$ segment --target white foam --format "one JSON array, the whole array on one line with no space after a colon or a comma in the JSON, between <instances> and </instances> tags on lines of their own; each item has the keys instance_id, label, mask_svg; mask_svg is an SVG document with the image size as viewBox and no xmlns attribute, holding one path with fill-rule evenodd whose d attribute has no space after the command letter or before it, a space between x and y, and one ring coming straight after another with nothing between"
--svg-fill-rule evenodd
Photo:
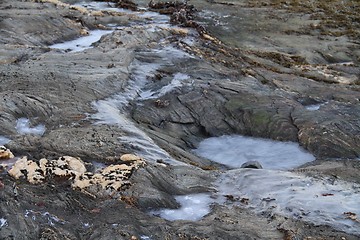
<instances>
[{"instance_id":1,"label":"white foam","mask_svg":"<svg viewBox=\"0 0 360 240\"><path fill-rule=\"evenodd\" d=\"M206 139L200 143L198 149L194 150L195 154L208 159L228 166L234 168L239 168L244 163L248 161L258 161L264 168L271 169L290 169L311 161L315 160L315 157L301 148L297 143L289 142L282 142L259 138L248 137L237 135L227 135L229 136L214 137Z\"/></svg>"},{"instance_id":2,"label":"white foam","mask_svg":"<svg viewBox=\"0 0 360 240\"><path fill-rule=\"evenodd\" d=\"M42 136L45 132L45 126L41 124L34 127L30 127L30 120L26 118L21 118L17 120L16 125L16 129L19 134L32 134Z\"/></svg>"},{"instance_id":3,"label":"white foam","mask_svg":"<svg viewBox=\"0 0 360 240\"><path fill-rule=\"evenodd\" d=\"M209 213L211 212L210 205L215 200L211 198L210 194L202 193L197 194L184 195L179 196L175 196L176 201L182 206L178 209L163 209L152 211L151 214L159 216L163 218L171 221L178 220L186 220L195 221L199 220Z\"/></svg>"},{"instance_id":4,"label":"white foam","mask_svg":"<svg viewBox=\"0 0 360 240\"><path fill-rule=\"evenodd\" d=\"M0 146L7 144L10 140L11 139L5 138L7 137L0 136Z\"/></svg>"},{"instance_id":5,"label":"white foam","mask_svg":"<svg viewBox=\"0 0 360 240\"><path fill-rule=\"evenodd\" d=\"M51 48L57 49L66 50L70 52L78 52L82 51L86 49L92 48L92 44L100 40L102 36L110 33L114 31L110 30L91 30L93 31L89 31L89 35L78 38L74 40L69 41L62 43L60 43L49 46Z\"/></svg>"},{"instance_id":6,"label":"white foam","mask_svg":"<svg viewBox=\"0 0 360 240\"><path fill-rule=\"evenodd\" d=\"M226 172L219 179L217 183L220 194L249 199L249 205L240 204L244 207L249 207L260 213L265 212L274 213L293 218L299 219L319 225L328 225L345 232L352 234L360 235L360 224L358 220L351 220L346 213L353 213L360 217L360 185L338 180L313 178L290 172L267 170L239 169Z\"/></svg>"},{"instance_id":7,"label":"white foam","mask_svg":"<svg viewBox=\"0 0 360 240\"><path fill-rule=\"evenodd\" d=\"M8 225L7 220L4 218L0 218L0 229L3 227Z\"/></svg>"},{"instance_id":8,"label":"white foam","mask_svg":"<svg viewBox=\"0 0 360 240\"><path fill-rule=\"evenodd\" d=\"M176 73L170 83L164 86L160 89L156 91L149 90L141 92L140 95L140 99L142 100L155 99L165 95L166 93L170 92L175 89L180 87L183 85L183 81L189 79L190 77L189 75L181 73Z\"/></svg>"}]
</instances>

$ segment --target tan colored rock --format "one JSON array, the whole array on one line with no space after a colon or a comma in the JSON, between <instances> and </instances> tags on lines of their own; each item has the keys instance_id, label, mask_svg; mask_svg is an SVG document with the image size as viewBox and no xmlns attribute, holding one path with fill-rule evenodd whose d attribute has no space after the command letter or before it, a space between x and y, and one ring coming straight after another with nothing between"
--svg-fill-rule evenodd
<instances>
[{"instance_id":1,"label":"tan colored rock","mask_svg":"<svg viewBox=\"0 0 360 240\"><path fill-rule=\"evenodd\" d=\"M138 156L131 154L122 155L122 160L128 162L125 164L111 165L104 168L98 173L94 174L86 171L85 163L80 159L69 156L64 156L54 160L48 160L44 158L37 163L24 157L16 161L13 167L7 172L14 178L19 179L23 177L29 182L33 184L36 184L44 182L46 178L60 177L63 179L68 179L72 181L72 187L93 195L96 195L99 187L109 193L116 191L119 191L130 184L129 179L133 171L144 165L144 161ZM95 188L90 189L93 185Z\"/></svg>"},{"instance_id":2,"label":"tan colored rock","mask_svg":"<svg viewBox=\"0 0 360 240\"><path fill-rule=\"evenodd\" d=\"M41 169L37 163L31 160L28 160L27 157L23 157L15 162L14 166L8 171L9 174L16 179L21 179L19 178L24 177L28 180L27 181L33 184L37 184L42 182L45 178L42 173Z\"/></svg>"},{"instance_id":3,"label":"tan colored rock","mask_svg":"<svg viewBox=\"0 0 360 240\"><path fill-rule=\"evenodd\" d=\"M12 152L10 150L3 146L0 146L0 160L9 159L14 158L14 156Z\"/></svg>"},{"instance_id":4,"label":"tan colored rock","mask_svg":"<svg viewBox=\"0 0 360 240\"><path fill-rule=\"evenodd\" d=\"M142 159L142 158L136 155L132 154L125 154L121 156L120 159L120 160L125 161L141 161Z\"/></svg>"},{"instance_id":5,"label":"tan colored rock","mask_svg":"<svg viewBox=\"0 0 360 240\"><path fill-rule=\"evenodd\" d=\"M81 35L89 35L89 31L86 29L81 29L80 32Z\"/></svg>"}]
</instances>

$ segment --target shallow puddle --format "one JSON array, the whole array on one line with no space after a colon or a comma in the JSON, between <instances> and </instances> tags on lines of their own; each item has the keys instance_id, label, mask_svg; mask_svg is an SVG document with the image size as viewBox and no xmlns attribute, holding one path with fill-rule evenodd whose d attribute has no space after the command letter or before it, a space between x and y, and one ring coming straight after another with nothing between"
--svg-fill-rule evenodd
<instances>
[{"instance_id":1,"label":"shallow puddle","mask_svg":"<svg viewBox=\"0 0 360 240\"><path fill-rule=\"evenodd\" d=\"M247 161L257 161L266 169L291 169L311 161L315 160L315 157L300 147L297 143L289 142L283 142L259 138L241 136L239 135L227 135L229 136L214 137L206 139L200 143L198 148L194 152L195 154L213 161L223 164L232 168L238 168Z\"/></svg>"},{"instance_id":2,"label":"shallow puddle","mask_svg":"<svg viewBox=\"0 0 360 240\"><path fill-rule=\"evenodd\" d=\"M63 50L66 52L78 52L83 51L87 49L92 48L92 44L100 40L102 36L110 33L114 31L111 30L93 30L88 32L90 34L73 40L61 43L56 44L49 46L51 48Z\"/></svg>"},{"instance_id":3,"label":"shallow puddle","mask_svg":"<svg viewBox=\"0 0 360 240\"><path fill-rule=\"evenodd\" d=\"M217 183L219 194L226 195L230 195L235 199L247 199L248 204L244 204L240 201L230 203L244 207L248 207L259 213L265 213L276 214L306 221L318 225L328 225L342 231L352 234L360 235L360 225L358 217L360 214L360 185L338 180L323 178L313 178L290 172L252 169L240 169L236 170L231 170L223 174L219 179Z\"/></svg>"},{"instance_id":4,"label":"shallow puddle","mask_svg":"<svg viewBox=\"0 0 360 240\"><path fill-rule=\"evenodd\" d=\"M210 196L212 195L205 193L198 193L200 194L183 195L179 196L175 196L176 201L182 206L177 209L162 209L150 212L150 214L154 215L159 216L170 221L181 220L186 220L195 221L199 220L206 215L211 211L210 205L216 201Z\"/></svg>"},{"instance_id":5,"label":"shallow puddle","mask_svg":"<svg viewBox=\"0 0 360 240\"><path fill-rule=\"evenodd\" d=\"M28 134L32 134L42 136L45 132L45 126L41 124L34 127L30 127L30 120L26 118L21 118L17 120L16 125L16 129L18 133L23 135Z\"/></svg>"}]
</instances>

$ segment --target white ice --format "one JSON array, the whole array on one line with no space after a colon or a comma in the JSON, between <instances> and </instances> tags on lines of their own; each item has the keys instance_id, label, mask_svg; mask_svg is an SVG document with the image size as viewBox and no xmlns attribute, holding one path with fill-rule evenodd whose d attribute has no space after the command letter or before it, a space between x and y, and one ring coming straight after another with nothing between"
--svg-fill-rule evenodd
<instances>
[{"instance_id":1,"label":"white ice","mask_svg":"<svg viewBox=\"0 0 360 240\"><path fill-rule=\"evenodd\" d=\"M23 135L26 134L32 134L42 136L45 132L45 126L41 124L34 127L30 127L30 120L26 118L21 118L17 120L16 125L16 129L18 133Z\"/></svg>"},{"instance_id":2,"label":"white ice","mask_svg":"<svg viewBox=\"0 0 360 240\"><path fill-rule=\"evenodd\" d=\"M7 144L10 140L8 138L1 136L0 137L0 146Z\"/></svg>"},{"instance_id":3,"label":"white ice","mask_svg":"<svg viewBox=\"0 0 360 240\"><path fill-rule=\"evenodd\" d=\"M151 240L151 238L150 237L145 235L141 235L140 238L142 240Z\"/></svg>"},{"instance_id":4,"label":"white ice","mask_svg":"<svg viewBox=\"0 0 360 240\"><path fill-rule=\"evenodd\" d=\"M319 110L321 106L325 105L327 103L318 103L320 104L316 104L306 105L305 108L310 111L314 111Z\"/></svg>"},{"instance_id":5,"label":"white ice","mask_svg":"<svg viewBox=\"0 0 360 240\"><path fill-rule=\"evenodd\" d=\"M47 221L47 222L50 226L54 226L56 222L57 223L64 224L65 222L65 221L59 218L55 215L48 212L40 212L32 210L25 210L25 215L24 213L25 218L31 217L34 221L38 219L40 220L41 219Z\"/></svg>"},{"instance_id":6,"label":"white ice","mask_svg":"<svg viewBox=\"0 0 360 240\"><path fill-rule=\"evenodd\" d=\"M195 221L199 220L207 214L210 213L210 204L216 201L212 198L211 198L210 194L204 193L197 194L185 195L175 196L176 201L182 206L178 209L163 209L152 211L151 214L160 216L160 217L171 221L178 220L186 220Z\"/></svg>"},{"instance_id":7,"label":"white ice","mask_svg":"<svg viewBox=\"0 0 360 240\"><path fill-rule=\"evenodd\" d=\"M60 43L49 46L51 48L65 50L69 50L69 52L78 52L82 51L86 49L92 48L92 44L100 40L102 36L110 33L114 31L110 30L91 30L93 31L89 31L89 35L78 38L74 40L69 41L62 43Z\"/></svg>"},{"instance_id":8,"label":"white ice","mask_svg":"<svg viewBox=\"0 0 360 240\"><path fill-rule=\"evenodd\" d=\"M176 73L170 83L164 86L160 89L156 91L149 90L141 92L140 95L140 99L143 100L154 99L159 98L167 93L171 92L173 90L182 86L183 85L183 81L189 79L190 77L189 75L181 73Z\"/></svg>"},{"instance_id":9,"label":"white ice","mask_svg":"<svg viewBox=\"0 0 360 240\"><path fill-rule=\"evenodd\" d=\"M229 135L225 136L208 138L200 142L198 149L194 150L195 154L208 159L228 166L234 168L239 168L244 163L248 161L257 161L266 169L290 169L301 165L311 161L315 160L315 157L300 147L297 143L289 142L283 142L259 138L241 136L239 135Z\"/></svg>"},{"instance_id":10,"label":"white ice","mask_svg":"<svg viewBox=\"0 0 360 240\"><path fill-rule=\"evenodd\" d=\"M5 226L7 226L7 220L4 218L0 218L0 229Z\"/></svg>"},{"instance_id":11,"label":"white ice","mask_svg":"<svg viewBox=\"0 0 360 240\"><path fill-rule=\"evenodd\" d=\"M249 198L249 205L242 207L249 207L258 212L269 212L310 222L316 225L328 225L345 232L352 234L360 235L360 224L359 220L360 212L360 185L353 183L343 181L324 178L313 178L290 172L268 170L239 169L228 171L221 176L217 183L219 194L225 195L229 194L235 197L245 198ZM347 214L356 214L358 218L354 220L349 219Z\"/></svg>"}]
</instances>

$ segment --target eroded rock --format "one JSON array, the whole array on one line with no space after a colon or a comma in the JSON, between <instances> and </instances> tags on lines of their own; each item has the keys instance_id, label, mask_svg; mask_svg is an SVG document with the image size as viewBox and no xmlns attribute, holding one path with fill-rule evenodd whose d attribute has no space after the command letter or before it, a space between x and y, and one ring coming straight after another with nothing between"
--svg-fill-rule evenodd
<instances>
[{"instance_id":1,"label":"eroded rock","mask_svg":"<svg viewBox=\"0 0 360 240\"><path fill-rule=\"evenodd\" d=\"M92 194L96 195L95 187L99 187L103 190L109 190L109 192L118 191L132 183L128 181L134 171L146 163L140 158L134 155L128 154L129 160L123 160L128 162L126 163L107 166L96 173L88 172L86 167L86 163L81 160L81 159L68 156L63 156L56 160L48 160L44 158L36 162L32 160L28 160L26 156L16 161L13 167L7 172L16 179L24 178L29 182L33 184L39 184L51 179L70 180L72 188L87 192L92 192Z\"/></svg>"}]
</instances>

